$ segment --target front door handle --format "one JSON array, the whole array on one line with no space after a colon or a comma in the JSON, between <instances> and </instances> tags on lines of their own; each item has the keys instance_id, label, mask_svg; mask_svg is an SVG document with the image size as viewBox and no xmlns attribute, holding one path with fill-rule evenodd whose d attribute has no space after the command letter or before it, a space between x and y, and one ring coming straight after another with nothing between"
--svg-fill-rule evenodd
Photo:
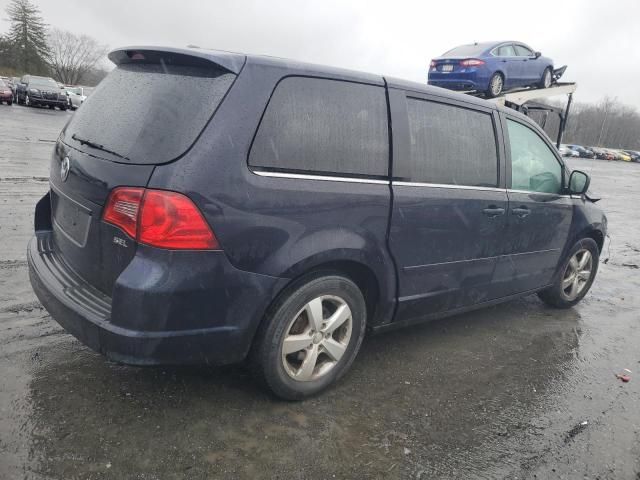
<instances>
[{"instance_id":1,"label":"front door handle","mask_svg":"<svg viewBox=\"0 0 640 480\"><path fill-rule=\"evenodd\" d=\"M484 214L490 217L494 217L505 214L505 209L503 208L497 207L492 205L482 210L483 214Z\"/></svg>"},{"instance_id":2,"label":"front door handle","mask_svg":"<svg viewBox=\"0 0 640 480\"><path fill-rule=\"evenodd\" d=\"M518 217L523 218L527 216L531 213L529 209L526 207L520 207L518 208L513 208L511 211L513 215L517 215Z\"/></svg>"}]
</instances>

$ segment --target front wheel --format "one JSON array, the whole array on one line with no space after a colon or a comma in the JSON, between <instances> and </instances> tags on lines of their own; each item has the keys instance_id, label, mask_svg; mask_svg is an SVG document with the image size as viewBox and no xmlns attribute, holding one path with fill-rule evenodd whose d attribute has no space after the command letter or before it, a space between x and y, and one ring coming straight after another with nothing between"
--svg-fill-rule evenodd
<instances>
[{"instance_id":1,"label":"front wheel","mask_svg":"<svg viewBox=\"0 0 640 480\"><path fill-rule=\"evenodd\" d=\"M31 105L30 98L28 94L26 94L24 100L24 105L28 107L32 106Z\"/></svg>"},{"instance_id":2,"label":"front wheel","mask_svg":"<svg viewBox=\"0 0 640 480\"><path fill-rule=\"evenodd\" d=\"M575 305L584 298L593 283L598 269L599 259L599 250L595 241L590 238L585 238L578 241L571 250L552 286L537 295L548 305L558 308L569 308Z\"/></svg>"},{"instance_id":3,"label":"front wheel","mask_svg":"<svg viewBox=\"0 0 640 480\"><path fill-rule=\"evenodd\" d=\"M551 86L552 80L552 73L551 68L547 67L544 71L538 86L540 87L538 88L548 88Z\"/></svg>"},{"instance_id":4,"label":"front wheel","mask_svg":"<svg viewBox=\"0 0 640 480\"><path fill-rule=\"evenodd\" d=\"M502 93L504 85L504 79L501 73L495 72L491 77L489 81L489 87L487 92L488 98L492 98L496 97Z\"/></svg>"},{"instance_id":5,"label":"front wheel","mask_svg":"<svg viewBox=\"0 0 640 480\"><path fill-rule=\"evenodd\" d=\"M299 400L323 391L347 372L358 352L365 332L366 318L366 305L361 291L350 279L338 275L328 274L309 278L293 287L270 309L256 337L251 354L251 362L258 377L278 397L288 400Z\"/></svg>"}]
</instances>

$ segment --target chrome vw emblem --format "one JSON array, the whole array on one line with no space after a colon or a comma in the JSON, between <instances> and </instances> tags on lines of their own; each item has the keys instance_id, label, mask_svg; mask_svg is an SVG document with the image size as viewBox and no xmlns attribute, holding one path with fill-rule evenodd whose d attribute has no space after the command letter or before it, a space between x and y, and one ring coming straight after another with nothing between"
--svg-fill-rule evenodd
<instances>
[{"instance_id":1,"label":"chrome vw emblem","mask_svg":"<svg viewBox=\"0 0 640 480\"><path fill-rule=\"evenodd\" d=\"M61 163L60 172L61 179L63 182L67 180L69 174L70 168L70 161L69 157L65 157L62 161Z\"/></svg>"}]
</instances>

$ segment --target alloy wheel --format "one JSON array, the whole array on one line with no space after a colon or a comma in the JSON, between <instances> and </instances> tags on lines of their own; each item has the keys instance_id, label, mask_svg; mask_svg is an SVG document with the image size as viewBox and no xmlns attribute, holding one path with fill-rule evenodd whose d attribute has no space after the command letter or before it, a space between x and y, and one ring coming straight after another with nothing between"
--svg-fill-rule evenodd
<instances>
[{"instance_id":1,"label":"alloy wheel","mask_svg":"<svg viewBox=\"0 0 640 480\"><path fill-rule=\"evenodd\" d=\"M492 78L491 82L491 86L490 86L492 94L495 96L499 95L501 93L503 86L503 80L501 75L497 74Z\"/></svg>"},{"instance_id":2,"label":"alloy wheel","mask_svg":"<svg viewBox=\"0 0 640 480\"><path fill-rule=\"evenodd\" d=\"M593 270L593 258L590 251L586 249L581 249L574 254L567 265L563 278L561 287L563 296L569 301L575 300L584 290L592 276Z\"/></svg>"},{"instance_id":3,"label":"alloy wheel","mask_svg":"<svg viewBox=\"0 0 640 480\"><path fill-rule=\"evenodd\" d=\"M543 83L544 88L549 88L551 84L551 71L548 69L546 69L544 74Z\"/></svg>"},{"instance_id":4,"label":"alloy wheel","mask_svg":"<svg viewBox=\"0 0 640 480\"><path fill-rule=\"evenodd\" d=\"M295 316L289 324L282 342L281 351L282 364L288 375L295 380L305 382L317 380L324 376L338 364L348 348L351 337L353 320L351 309L344 299L337 296L326 295L315 298L306 304Z\"/></svg>"}]
</instances>

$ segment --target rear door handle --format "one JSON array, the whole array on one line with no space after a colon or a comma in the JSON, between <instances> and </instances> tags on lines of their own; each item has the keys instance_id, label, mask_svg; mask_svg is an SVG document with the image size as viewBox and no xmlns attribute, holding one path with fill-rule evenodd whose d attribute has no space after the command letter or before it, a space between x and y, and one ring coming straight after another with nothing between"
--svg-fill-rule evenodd
<instances>
[{"instance_id":1,"label":"rear door handle","mask_svg":"<svg viewBox=\"0 0 640 480\"><path fill-rule=\"evenodd\" d=\"M527 216L531 213L529 209L525 207L520 207L518 208L513 208L511 211L513 215L517 215L519 217L523 218Z\"/></svg>"},{"instance_id":2,"label":"rear door handle","mask_svg":"<svg viewBox=\"0 0 640 480\"><path fill-rule=\"evenodd\" d=\"M494 206L489 206L489 207L482 210L483 214L484 214L490 217L494 217L505 214L505 209L503 208L498 207Z\"/></svg>"}]
</instances>

